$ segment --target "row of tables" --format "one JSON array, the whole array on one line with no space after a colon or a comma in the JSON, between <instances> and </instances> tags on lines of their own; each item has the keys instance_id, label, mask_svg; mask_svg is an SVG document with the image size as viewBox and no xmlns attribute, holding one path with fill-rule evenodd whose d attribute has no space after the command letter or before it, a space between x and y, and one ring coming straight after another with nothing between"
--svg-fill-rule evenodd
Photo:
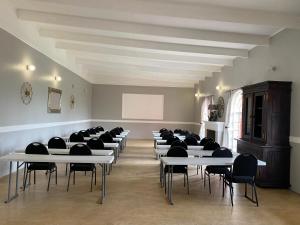
<instances>
[{"instance_id":1,"label":"row of tables","mask_svg":"<svg viewBox=\"0 0 300 225\"><path fill-rule=\"evenodd\" d=\"M96 202L102 204L106 195L106 182L107 168L112 165L113 162L116 162L116 159L119 155L119 151L120 143L104 143L104 148L113 148L113 150L91 150L93 155L87 156L79 156L69 155L70 149L48 149L49 155L43 155L25 154L25 150L17 150L16 152L0 157L0 161L9 162L9 168L8 189L7 200L4 202L7 203L18 197L19 183L19 170L22 165L26 162L32 163L35 162L63 163L90 163L98 165L102 168L101 179L101 191L99 200ZM12 176L13 164L15 161L17 165L16 170L15 190L13 194L12 187ZM68 139L64 138L67 142L66 143L68 148L76 144L80 144L77 142L68 142ZM123 136L125 145L126 145L127 134L131 131L127 130L121 135ZM85 143L79 143L82 144L87 144ZM98 134L99 136L102 134Z\"/></svg>"},{"instance_id":2,"label":"row of tables","mask_svg":"<svg viewBox=\"0 0 300 225\"><path fill-rule=\"evenodd\" d=\"M178 165L197 166L207 166L211 165L216 166L232 166L236 157L238 156L238 153L233 153L233 158L224 158L202 157L205 156L212 156L213 150L203 150L203 146L188 146L187 152L189 157L165 157L171 145L166 145L155 143L155 149L154 149L157 159L160 159L160 179L161 187L163 186L164 168L166 165L168 169L166 186L167 192L167 199L169 204L173 205L173 196L172 192L173 186L173 167ZM158 131L153 131L153 138L155 142L156 138L160 135ZM266 166L266 162L258 160L258 166Z\"/></svg>"}]
</instances>

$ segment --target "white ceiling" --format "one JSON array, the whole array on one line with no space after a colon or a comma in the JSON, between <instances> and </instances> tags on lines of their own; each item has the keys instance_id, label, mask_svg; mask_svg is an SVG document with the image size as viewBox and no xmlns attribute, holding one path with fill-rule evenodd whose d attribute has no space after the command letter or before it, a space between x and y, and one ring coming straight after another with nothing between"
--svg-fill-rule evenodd
<instances>
[{"instance_id":1,"label":"white ceiling","mask_svg":"<svg viewBox=\"0 0 300 225\"><path fill-rule=\"evenodd\" d=\"M300 29L300 1L296 0L169 0L80 0L1 0L0 17L0 25L7 30L90 82L100 84L193 87L195 83L208 77L214 72L219 72L223 66L232 66L232 61L238 57L247 58L249 50L257 46L269 46L269 37L286 28Z\"/></svg>"}]
</instances>

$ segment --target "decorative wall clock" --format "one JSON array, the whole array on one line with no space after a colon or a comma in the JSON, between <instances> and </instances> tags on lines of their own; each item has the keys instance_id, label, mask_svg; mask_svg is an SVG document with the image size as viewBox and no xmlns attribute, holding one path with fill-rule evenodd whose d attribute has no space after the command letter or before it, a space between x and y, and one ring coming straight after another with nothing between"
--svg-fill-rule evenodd
<instances>
[{"instance_id":1,"label":"decorative wall clock","mask_svg":"<svg viewBox=\"0 0 300 225\"><path fill-rule=\"evenodd\" d=\"M22 102L26 105L30 104L30 101L31 103L33 93L32 86L29 82L24 82L21 87L21 96Z\"/></svg>"},{"instance_id":2,"label":"decorative wall clock","mask_svg":"<svg viewBox=\"0 0 300 225\"><path fill-rule=\"evenodd\" d=\"M74 109L75 105L75 99L74 95L71 95L70 100L70 105L71 109Z\"/></svg>"}]
</instances>

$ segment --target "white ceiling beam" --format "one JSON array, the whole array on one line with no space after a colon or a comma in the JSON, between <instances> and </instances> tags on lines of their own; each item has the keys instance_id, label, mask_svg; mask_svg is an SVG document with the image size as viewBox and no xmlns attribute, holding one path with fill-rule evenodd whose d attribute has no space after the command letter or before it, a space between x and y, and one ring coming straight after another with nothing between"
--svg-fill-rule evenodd
<instances>
[{"instance_id":1,"label":"white ceiling beam","mask_svg":"<svg viewBox=\"0 0 300 225\"><path fill-rule=\"evenodd\" d=\"M217 42L223 43L242 44L250 48L256 45L269 45L269 37L261 35L241 34L237 33L214 31L179 28L136 23L107 20L59 14L28 10L18 9L17 14L18 18L22 20L47 24L51 24L63 26L69 26L73 27L94 29L102 31L103 36L104 35L114 36L132 39L148 40L166 42L183 44L206 45L221 45Z\"/></svg>"},{"instance_id":2,"label":"white ceiling beam","mask_svg":"<svg viewBox=\"0 0 300 225\"><path fill-rule=\"evenodd\" d=\"M84 67L84 68L89 67L93 67L94 69L103 70L115 71L119 71L124 73L132 71L136 71L140 73L147 72L159 73L170 74L174 74L174 77L175 76L179 75L183 77L187 76L202 77L207 77L211 76L212 72L204 71L198 71L182 70L152 66L128 65L130 64L113 63L101 62L100 61L92 60L77 59L76 62Z\"/></svg>"},{"instance_id":3,"label":"white ceiling beam","mask_svg":"<svg viewBox=\"0 0 300 225\"><path fill-rule=\"evenodd\" d=\"M179 54L202 55L234 56L239 57L248 57L248 51L243 49L237 49L225 48L201 46L177 44L163 43L148 41L135 40L119 38L115 38L95 35L80 33L60 31L60 30L41 29L39 34L43 37L58 39L63 40L75 41L88 43L92 43L111 46L121 46L127 48L143 49L147 49L156 51L161 52L159 51L171 52Z\"/></svg>"},{"instance_id":4,"label":"white ceiling beam","mask_svg":"<svg viewBox=\"0 0 300 225\"><path fill-rule=\"evenodd\" d=\"M123 65L123 64L130 65L146 66L164 68L183 70L194 71L199 72L197 71L215 72L219 72L221 71L221 67L219 66L205 65L198 64L184 63L165 62L154 60L148 60L136 58L120 57L106 57L104 54L104 57L100 57L100 56L96 58L94 57L84 57L84 55L78 55L77 58L77 62L88 61L94 62L97 63L117 63Z\"/></svg>"},{"instance_id":5,"label":"white ceiling beam","mask_svg":"<svg viewBox=\"0 0 300 225\"><path fill-rule=\"evenodd\" d=\"M60 5L64 5L81 8L81 10L87 9L90 11L93 9L98 11L98 15L108 18L117 17L117 19L129 21L133 19L137 20L158 21L158 20L179 19L185 20L185 22L214 21L218 23L224 23L247 24L263 26L269 26L281 28L293 28L300 29L300 16L295 14L291 14L276 12L225 7L221 6L204 4L199 3L195 4L189 4L185 3L181 4L163 1L151 1L129 0L125 1L113 0L108 1L106 0L92 0L88 1L76 0L53 0L50 2ZM47 3L47 0L38 0L36 1ZM119 16L115 14L119 12Z\"/></svg>"},{"instance_id":6,"label":"white ceiling beam","mask_svg":"<svg viewBox=\"0 0 300 225\"><path fill-rule=\"evenodd\" d=\"M73 53L77 55L80 54L91 54L97 56L98 55L117 56L132 57L136 58L149 59L165 61L170 62L178 62L193 63L209 65L232 66L233 62L232 58L216 58L208 57L186 56L182 55L164 54L145 52L135 51L131 50L117 49L105 47L90 45L87 44L73 43L57 41L55 46L56 48L65 50Z\"/></svg>"}]
</instances>

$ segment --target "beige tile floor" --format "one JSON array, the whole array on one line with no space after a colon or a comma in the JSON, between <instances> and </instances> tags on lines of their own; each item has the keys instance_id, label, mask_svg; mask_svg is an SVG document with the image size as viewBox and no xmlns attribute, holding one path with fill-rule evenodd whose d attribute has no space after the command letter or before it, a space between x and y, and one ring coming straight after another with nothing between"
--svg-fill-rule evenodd
<instances>
[{"instance_id":1,"label":"beige tile floor","mask_svg":"<svg viewBox=\"0 0 300 225\"><path fill-rule=\"evenodd\" d=\"M263 225L300 224L300 196L290 191L286 190L258 189L260 204L259 208L243 197L243 186L236 187L234 200L235 206L231 208L228 191L222 199L220 183L218 177L212 178L212 194L208 194L208 188L204 189L202 180L197 176L194 168L190 168L190 182L191 192L188 196L183 185L183 178L179 175L175 176L174 187L174 206L168 205L163 192L159 184L159 162L155 160L153 152L152 141L129 141L126 149L108 178L108 195L103 205L96 204L99 194L99 181L93 192L89 192L90 175L77 174L76 185L71 185L70 192L66 192L67 179L64 173L64 165L59 166L59 177L57 186L53 182L49 193L46 192L47 178L44 173L39 173L37 177L37 184L32 186L24 193L20 192L20 197L8 204L3 203L7 189L7 178L1 178L0 183L0 224L7 225L27 224L36 225L88 225L92 224L103 225L212 225L225 225L232 224L241 225L252 224Z\"/></svg>"}]
</instances>

